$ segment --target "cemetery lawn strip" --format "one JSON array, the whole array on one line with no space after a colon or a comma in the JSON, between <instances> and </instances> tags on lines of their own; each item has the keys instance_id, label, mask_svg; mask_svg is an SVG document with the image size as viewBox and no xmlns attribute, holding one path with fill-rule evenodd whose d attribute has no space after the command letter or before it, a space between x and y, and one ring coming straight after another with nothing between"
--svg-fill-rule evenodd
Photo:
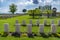
<instances>
[{"instance_id":1,"label":"cemetery lawn strip","mask_svg":"<svg viewBox=\"0 0 60 40\"><path fill-rule=\"evenodd\" d=\"M15 30L14 23L15 25L16 18L18 20L20 24L21 24L24 19L26 22L26 24L29 24L29 20L33 17L27 16L29 15L25 15L23 16L19 16L11 18L5 19L0 19L0 33L2 34L4 31L4 23L9 23L9 30L10 32L14 32ZM59 40L60 38L52 37L46 38L40 37L36 37L32 38L24 37L16 38L12 36L9 36L5 37L0 37L0 40L46 40L44 39L49 40ZM55 24L57 24L57 22L60 18L43 18L38 19L40 20L40 24L43 24L44 19L46 19L48 23L49 24L51 20L52 19L54 19ZM37 26L33 26L32 28L32 32L33 32L37 33L39 29L39 27ZM44 32L48 33L50 30L50 26L46 27L48 26L45 26L44 31ZM27 26L25 27L21 26L21 31L23 32L27 32ZM32 19L34 25L35 23L36 25L36 20L39 20L37 19ZM58 25L57 28L57 32L60 32L60 27Z\"/></svg>"}]
</instances>

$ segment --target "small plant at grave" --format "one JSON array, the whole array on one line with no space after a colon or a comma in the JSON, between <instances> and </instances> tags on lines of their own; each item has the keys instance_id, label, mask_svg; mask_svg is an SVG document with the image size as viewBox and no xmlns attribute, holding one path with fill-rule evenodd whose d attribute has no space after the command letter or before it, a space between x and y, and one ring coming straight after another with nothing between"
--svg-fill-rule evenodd
<instances>
[{"instance_id":1,"label":"small plant at grave","mask_svg":"<svg viewBox=\"0 0 60 40\"><path fill-rule=\"evenodd\" d=\"M50 33L47 34L49 35L47 36L52 37L52 34Z\"/></svg>"},{"instance_id":2,"label":"small plant at grave","mask_svg":"<svg viewBox=\"0 0 60 40\"><path fill-rule=\"evenodd\" d=\"M20 33L15 32L11 34L13 35L12 36L16 37L20 37Z\"/></svg>"},{"instance_id":3,"label":"small plant at grave","mask_svg":"<svg viewBox=\"0 0 60 40\"><path fill-rule=\"evenodd\" d=\"M20 25L25 27L26 25L27 24L22 24Z\"/></svg>"},{"instance_id":4,"label":"small plant at grave","mask_svg":"<svg viewBox=\"0 0 60 40\"><path fill-rule=\"evenodd\" d=\"M48 35L44 33L40 33L40 35L44 38L48 38L49 36Z\"/></svg>"},{"instance_id":5,"label":"small plant at grave","mask_svg":"<svg viewBox=\"0 0 60 40\"><path fill-rule=\"evenodd\" d=\"M38 36L35 32L34 35L34 36Z\"/></svg>"},{"instance_id":6,"label":"small plant at grave","mask_svg":"<svg viewBox=\"0 0 60 40\"><path fill-rule=\"evenodd\" d=\"M7 37L9 33L5 32L2 34L2 37Z\"/></svg>"},{"instance_id":7,"label":"small plant at grave","mask_svg":"<svg viewBox=\"0 0 60 40\"><path fill-rule=\"evenodd\" d=\"M33 38L34 36L32 33L28 33L28 37Z\"/></svg>"},{"instance_id":8,"label":"small plant at grave","mask_svg":"<svg viewBox=\"0 0 60 40\"><path fill-rule=\"evenodd\" d=\"M55 37L58 37L57 33L53 33L51 34Z\"/></svg>"},{"instance_id":9,"label":"small plant at grave","mask_svg":"<svg viewBox=\"0 0 60 40\"><path fill-rule=\"evenodd\" d=\"M27 37L27 34L22 34L21 36L23 37Z\"/></svg>"}]
</instances>

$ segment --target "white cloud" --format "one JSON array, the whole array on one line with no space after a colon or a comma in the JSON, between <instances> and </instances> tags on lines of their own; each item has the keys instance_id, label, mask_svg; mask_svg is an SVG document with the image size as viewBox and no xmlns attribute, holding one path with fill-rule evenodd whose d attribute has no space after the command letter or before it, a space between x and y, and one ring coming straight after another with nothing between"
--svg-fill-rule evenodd
<instances>
[{"instance_id":1,"label":"white cloud","mask_svg":"<svg viewBox=\"0 0 60 40\"><path fill-rule=\"evenodd\" d=\"M51 4L54 5L60 5L60 1L55 1Z\"/></svg>"},{"instance_id":2,"label":"white cloud","mask_svg":"<svg viewBox=\"0 0 60 40\"><path fill-rule=\"evenodd\" d=\"M0 13L5 13L9 12L9 9L7 8L0 8Z\"/></svg>"},{"instance_id":3,"label":"white cloud","mask_svg":"<svg viewBox=\"0 0 60 40\"><path fill-rule=\"evenodd\" d=\"M26 0L20 0L16 2L10 2L9 1L9 5L12 3L16 4L17 6L17 10L18 8L17 12L22 12L22 9L26 8L26 6L33 5L34 6L36 4L33 4L33 0L28 1ZM40 3L36 5L44 5L49 4L47 5L52 4L52 6L55 5L60 5L60 0L59 1L47 0L41 1L43 0L38 0L39 2ZM0 8L0 12L3 12L4 10L4 13L7 13L9 9L7 8ZM0 0L2 2L6 0ZM31 9L30 7L29 9ZM33 8L33 7L32 6L32 8Z\"/></svg>"},{"instance_id":4,"label":"white cloud","mask_svg":"<svg viewBox=\"0 0 60 40\"><path fill-rule=\"evenodd\" d=\"M1 7L0 9L1 11Z\"/></svg>"},{"instance_id":5,"label":"white cloud","mask_svg":"<svg viewBox=\"0 0 60 40\"><path fill-rule=\"evenodd\" d=\"M3 2L5 0L0 0L0 2Z\"/></svg>"},{"instance_id":6,"label":"white cloud","mask_svg":"<svg viewBox=\"0 0 60 40\"><path fill-rule=\"evenodd\" d=\"M51 3L53 0L45 0L45 2Z\"/></svg>"},{"instance_id":7,"label":"white cloud","mask_svg":"<svg viewBox=\"0 0 60 40\"><path fill-rule=\"evenodd\" d=\"M40 2L42 2L42 0L37 0Z\"/></svg>"},{"instance_id":8,"label":"white cloud","mask_svg":"<svg viewBox=\"0 0 60 40\"><path fill-rule=\"evenodd\" d=\"M33 5L33 2L31 1L27 1L25 2L20 2L14 3L17 5Z\"/></svg>"},{"instance_id":9,"label":"white cloud","mask_svg":"<svg viewBox=\"0 0 60 40\"><path fill-rule=\"evenodd\" d=\"M44 0L44 5L52 5L50 4L54 1L52 0Z\"/></svg>"}]
</instances>

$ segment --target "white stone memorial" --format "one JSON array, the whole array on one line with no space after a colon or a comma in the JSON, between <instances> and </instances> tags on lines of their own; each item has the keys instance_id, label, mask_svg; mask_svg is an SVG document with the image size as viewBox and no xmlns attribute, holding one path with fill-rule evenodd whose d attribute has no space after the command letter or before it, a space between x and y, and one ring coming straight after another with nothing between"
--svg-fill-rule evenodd
<instances>
[{"instance_id":1,"label":"white stone memorial","mask_svg":"<svg viewBox=\"0 0 60 40\"><path fill-rule=\"evenodd\" d=\"M20 33L20 24L15 24L15 32Z\"/></svg>"},{"instance_id":2,"label":"white stone memorial","mask_svg":"<svg viewBox=\"0 0 60 40\"><path fill-rule=\"evenodd\" d=\"M22 22L22 25L26 25L26 21L24 19Z\"/></svg>"},{"instance_id":3,"label":"white stone memorial","mask_svg":"<svg viewBox=\"0 0 60 40\"><path fill-rule=\"evenodd\" d=\"M47 20L44 20L44 25L47 25Z\"/></svg>"},{"instance_id":4,"label":"white stone memorial","mask_svg":"<svg viewBox=\"0 0 60 40\"><path fill-rule=\"evenodd\" d=\"M38 19L36 22L36 25L39 25L40 23Z\"/></svg>"},{"instance_id":5,"label":"white stone memorial","mask_svg":"<svg viewBox=\"0 0 60 40\"><path fill-rule=\"evenodd\" d=\"M16 20L16 24L19 23L18 20Z\"/></svg>"},{"instance_id":6,"label":"white stone memorial","mask_svg":"<svg viewBox=\"0 0 60 40\"><path fill-rule=\"evenodd\" d=\"M51 20L51 24L54 24L54 20Z\"/></svg>"},{"instance_id":7,"label":"white stone memorial","mask_svg":"<svg viewBox=\"0 0 60 40\"><path fill-rule=\"evenodd\" d=\"M56 25L55 24L51 24L51 33L56 33Z\"/></svg>"},{"instance_id":8,"label":"white stone memorial","mask_svg":"<svg viewBox=\"0 0 60 40\"><path fill-rule=\"evenodd\" d=\"M32 22L32 19L30 19L30 24L34 24Z\"/></svg>"},{"instance_id":9,"label":"white stone memorial","mask_svg":"<svg viewBox=\"0 0 60 40\"><path fill-rule=\"evenodd\" d=\"M9 32L9 27L8 29L9 25L10 24L6 23L4 25L4 32Z\"/></svg>"},{"instance_id":10,"label":"white stone memorial","mask_svg":"<svg viewBox=\"0 0 60 40\"><path fill-rule=\"evenodd\" d=\"M27 26L28 28L27 32L28 31L27 33L32 33L32 24L28 24Z\"/></svg>"},{"instance_id":11,"label":"white stone memorial","mask_svg":"<svg viewBox=\"0 0 60 40\"><path fill-rule=\"evenodd\" d=\"M44 33L44 24L39 24L39 33Z\"/></svg>"}]
</instances>

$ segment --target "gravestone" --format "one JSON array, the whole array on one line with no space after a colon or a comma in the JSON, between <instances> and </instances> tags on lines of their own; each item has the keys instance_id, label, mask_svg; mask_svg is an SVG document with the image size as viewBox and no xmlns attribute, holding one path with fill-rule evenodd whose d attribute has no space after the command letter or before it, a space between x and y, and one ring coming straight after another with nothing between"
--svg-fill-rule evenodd
<instances>
[{"instance_id":1,"label":"gravestone","mask_svg":"<svg viewBox=\"0 0 60 40\"><path fill-rule=\"evenodd\" d=\"M8 33L9 31L8 26L9 28L9 24L7 23L5 23L4 26L4 32Z\"/></svg>"},{"instance_id":2,"label":"gravestone","mask_svg":"<svg viewBox=\"0 0 60 40\"><path fill-rule=\"evenodd\" d=\"M19 23L18 19L17 21L16 19L16 24Z\"/></svg>"},{"instance_id":3,"label":"gravestone","mask_svg":"<svg viewBox=\"0 0 60 40\"><path fill-rule=\"evenodd\" d=\"M15 25L15 32L12 33L12 36L19 37L20 37L21 32L20 31L20 25L21 24L17 23Z\"/></svg>"},{"instance_id":4,"label":"gravestone","mask_svg":"<svg viewBox=\"0 0 60 40\"><path fill-rule=\"evenodd\" d=\"M31 23L33 27L32 19L30 19L30 25Z\"/></svg>"},{"instance_id":5,"label":"gravestone","mask_svg":"<svg viewBox=\"0 0 60 40\"><path fill-rule=\"evenodd\" d=\"M39 33L44 33L44 24L39 24Z\"/></svg>"},{"instance_id":6,"label":"gravestone","mask_svg":"<svg viewBox=\"0 0 60 40\"><path fill-rule=\"evenodd\" d=\"M54 24L54 20L51 20L51 24Z\"/></svg>"},{"instance_id":7,"label":"gravestone","mask_svg":"<svg viewBox=\"0 0 60 40\"><path fill-rule=\"evenodd\" d=\"M39 23L40 23L38 19L36 22L37 27L38 25L39 27Z\"/></svg>"},{"instance_id":8,"label":"gravestone","mask_svg":"<svg viewBox=\"0 0 60 40\"><path fill-rule=\"evenodd\" d=\"M19 24L15 24L15 31L16 33L20 33L20 24L18 23Z\"/></svg>"},{"instance_id":9,"label":"gravestone","mask_svg":"<svg viewBox=\"0 0 60 40\"><path fill-rule=\"evenodd\" d=\"M32 24L32 19L30 19L30 24Z\"/></svg>"},{"instance_id":10,"label":"gravestone","mask_svg":"<svg viewBox=\"0 0 60 40\"><path fill-rule=\"evenodd\" d=\"M60 26L60 19L58 22L58 26Z\"/></svg>"},{"instance_id":11,"label":"gravestone","mask_svg":"<svg viewBox=\"0 0 60 40\"><path fill-rule=\"evenodd\" d=\"M22 22L23 27L24 26L26 26L26 21L24 19Z\"/></svg>"},{"instance_id":12,"label":"gravestone","mask_svg":"<svg viewBox=\"0 0 60 40\"><path fill-rule=\"evenodd\" d=\"M6 23L4 25L4 32L2 36L3 37L7 37L9 34L9 28L8 30L9 25L10 24Z\"/></svg>"},{"instance_id":13,"label":"gravestone","mask_svg":"<svg viewBox=\"0 0 60 40\"><path fill-rule=\"evenodd\" d=\"M28 28L27 32L28 34L27 33L28 37L33 37L32 30L32 24L28 24L27 26Z\"/></svg>"},{"instance_id":14,"label":"gravestone","mask_svg":"<svg viewBox=\"0 0 60 40\"><path fill-rule=\"evenodd\" d=\"M51 33L56 33L56 25L55 24L51 24Z\"/></svg>"},{"instance_id":15,"label":"gravestone","mask_svg":"<svg viewBox=\"0 0 60 40\"><path fill-rule=\"evenodd\" d=\"M27 26L28 28L28 33L32 33L32 24L28 24Z\"/></svg>"},{"instance_id":16,"label":"gravestone","mask_svg":"<svg viewBox=\"0 0 60 40\"><path fill-rule=\"evenodd\" d=\"M44 25L47 26L47 20L44 20Z\"/></svg>"}]
</instances>

